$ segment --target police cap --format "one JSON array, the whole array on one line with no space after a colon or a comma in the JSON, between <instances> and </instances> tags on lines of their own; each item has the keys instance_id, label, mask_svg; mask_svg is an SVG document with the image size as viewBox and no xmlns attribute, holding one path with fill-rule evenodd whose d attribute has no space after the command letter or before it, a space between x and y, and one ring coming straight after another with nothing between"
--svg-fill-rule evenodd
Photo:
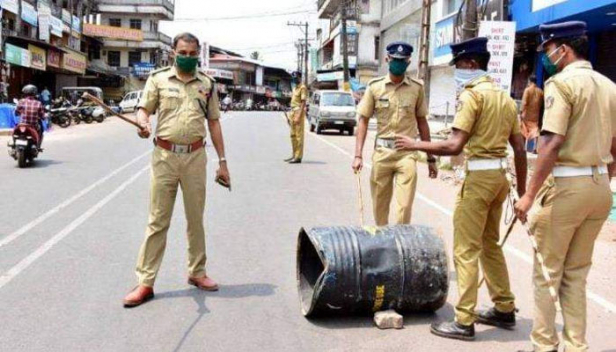
<instances>
[{"instance_id":1,"label":"police cap","mask_svg":"<svg viewBox=\"0 0 616 352\"><path fill-rule=\"evenodd\" d=\"M573 38L580 37L586 35L587 26L585 22L581 21L570 21L566 22L552 24L548 24L540 25L539 30L540 30L542 43L538 46L538 51L542 51L547 44L551 41L556 39L567 38Z\"/></svg>"},{"instance_id":2,"label":"police cap","mask_svg":"<svg viewBox=\"0 0 616 352\"><path fill-rule=\"evenodd\" d=\"M389 44L386 48L387 54L391 57L397 59L406 59L410 57L414 50L412 46L405 42L400 41L396 41Z\"/></svg>"}]
</instances>

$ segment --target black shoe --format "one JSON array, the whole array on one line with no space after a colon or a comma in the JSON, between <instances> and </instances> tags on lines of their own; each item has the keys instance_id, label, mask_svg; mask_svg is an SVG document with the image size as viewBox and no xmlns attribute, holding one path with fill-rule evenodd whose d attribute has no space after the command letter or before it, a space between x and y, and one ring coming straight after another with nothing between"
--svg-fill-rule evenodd
<instances>
[{"instance_id":1,"label":"black shoe","mask_svg":"<svg viewBox=\"0 0 616 352\"><path fill-rule=\"evenodd\" d=\"M288 157L290 158L284 159L284 162L289 162L293 160L295 158L292 157Z\"/></svg>"},{"instance_id":2,"label":"black shoe","mask_svg":"<svg viewBox=\"0 0 616 352\"><path fill-rule=\"evenodd\" d=\"M450 322L434 323L431 326L431 333L438 336L446 338L456 339L460 340L471 341L475 339L475 332L474 325L466 326L459 324L454 321Z\"/></svg>"},{"instance_id":3,"label":"black shoe","mask_svg":"<svg viewBox=\"0 0 616 352\"><path fill-rule=\"evenodd\" d=\"M512 329L516 324L515 311L508 313L504 313L500 312L494 308L489 309L489 310L481 312L477 315L476 322L481 324L495 326L501 328L508 329Z\"/></svg>"},{"instance_id":4,"label":"black shoe","mask_svg":"<svg viewBox=\"0 0 616 352\"><path fill-rule=\"evenodd\" d=\"M289 164L298 164L302 162L302 159L293 159L289 161Z\"/></svg>"}]
</instances>

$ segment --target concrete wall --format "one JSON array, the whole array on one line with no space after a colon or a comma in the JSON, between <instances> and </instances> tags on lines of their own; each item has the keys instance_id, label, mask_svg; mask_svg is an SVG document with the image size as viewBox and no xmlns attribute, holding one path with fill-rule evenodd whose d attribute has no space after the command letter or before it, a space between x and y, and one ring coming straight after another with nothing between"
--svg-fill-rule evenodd
<instances>
[{"instance_id":1,"label":"concrete wall","mask_svg":"<svg viewBox=\"0 0 616 352\"><path fill-rule=\"evenodd\" d=\"M409 13L406 17L403 17L398 21L382 32L381 37L382 49L383 47L383 54L387 45L392 42L397 41L406 41L414 47L414 51L410 65L407 71L412 72L416 72L418 65L418 54L421 31L421 24L422 14L420 8L413 13ZM379 72L384 75L387 71L387 64L385 61L385 55L381 55Z\"/></svg>"},{"instance_id":2,"label":"concrete wall","mask_svg":"<svg viewBox=\"0 0 616 352\"><path fill-rule=\"evenodd\" d=\"M128 15L120 14L116 14L103 13L101 16L101 25L109 25L109 19L114 18L120 18L122 21L122 27L126 28L130 28L130 19L142 19L142 30L145 32L152 32L151 26L151 22L158 22L158 18L154 16L148 14L138 13Z\"/></svg>"}]
</instances>

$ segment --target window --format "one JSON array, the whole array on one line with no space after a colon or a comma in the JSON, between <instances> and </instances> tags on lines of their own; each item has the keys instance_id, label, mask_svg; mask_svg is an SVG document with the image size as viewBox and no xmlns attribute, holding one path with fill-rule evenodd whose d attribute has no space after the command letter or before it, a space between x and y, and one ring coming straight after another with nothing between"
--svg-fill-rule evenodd
<instances>
[{"instance_id":1,"label":"window","mask_svg":"<svg viewBox=\"0 0 616 352\"><path fill-rule=\"evenodd\" d=\"M354 101L353 97L349 94L337 93L330 94L323 94L323 106L354 106Z\"/></svg>"},{"instance_id":2,"label":"window","mask_svg":"<svg viewBox=\"0 0 616 352\"><path fill-rule=\"evenodd\" d=\"M463 1L464 0L446 0L445 3L446 8L445 9L445 13L447 14L451 14L458 11Z\"/></svg>"},{"instance_id":3,"label":"window","mask_svg":"<svg viewBox=\"0 0 616 352\"><path fill-rule=\"evenodd\" d=\"M129 53L129 65L131 68L134 64L139 63L140 63L142 59L141 56L141 52L136 51L132 51L130 52Z\"/></svg>"},{"instance_id":4,"label":"window","mask_svg":"<svg viewBox=\"0 0 616 352\"><path fill-rule=\"evenodd\" d=\"M374 44L375 54L374 58L375 60L379 60L380 56L380 36L375 36L374 39Z\"/></svg>"},{"instance_id":5,"label":"window","mask_svg":"<svg viewBox=\"0 0 616 352\"><path fill-rule=\"evenodd\" d=\"M158 32L158 22L157 22L153 20L151 21L150 22L150 31L152 32L156 32L154 33Z\"/></svg>"},{"instance_id":6,"label":"window","mask_svg":"<svg viewBox=\"0 0 616 352\"><path fill-rule=\"evenodd\" d=\"M130 28L133 29L142 29L142 20L140 19L130 19Z\"/></svg>"},{"instance_id":7,"label":"window","mask_svg":"<svg viewBox=\"0 0 616 352\"><path fill-rule=\"evenodd\" d=\"M122 20L119 18L110 18L109 21L109 26L117 27L121 27L122 25Z\"/></svg>"},{"instance_id":8,"label":"window","mask_svg":"<svg viewBox=\"0 0 616 352\"><path fill-rule=\"evenodd\" d=\"M119 67L120 65L120 57L121 53L118 51L108 51L107 56L107 62L109 66L115 67Z\"/></svg>"}]
</instances>

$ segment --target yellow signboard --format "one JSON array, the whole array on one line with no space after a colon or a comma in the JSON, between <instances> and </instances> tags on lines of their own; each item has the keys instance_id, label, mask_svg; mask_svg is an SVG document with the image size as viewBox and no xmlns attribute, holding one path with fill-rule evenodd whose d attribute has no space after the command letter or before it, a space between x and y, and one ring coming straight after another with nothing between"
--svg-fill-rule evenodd
<instances>
[{"instance_id":1,"label":"yellow signboard","mask_svg":"<svg viewBox=\"0 0 616 352\"><path fill-rule=\"evenodd\" d=\"M62 68L66 70L82 74L84 74L86 69L87 65L86 57L83 55L71 52L64 52L62 59Z\"/></svg>"},{"instance_id":2,"label":"yellow signboard","mask_svg":"<svg viewBox=\"0 0 616 352\"><path fill-rule=\"evenodd\" d=\"M90 24L84 22L83 27L83 34L94 37L100 37L114 39L118 39L132 41L143 41L143 31L141 30L110 26Z\"/></svg>"},{"instance_id":3,"label":"yellow signboard","mask_svg":"<svg viewBox=\"0 0 616 352\"><path fill-rule=\"evenodd\" d=\"M46 70L46 51L43 49L35 46L31 44L28 45L28 50L30 53L31 60L30 63L30 67L36 69L44 71Z\"/></svg>"}]
</instances>

